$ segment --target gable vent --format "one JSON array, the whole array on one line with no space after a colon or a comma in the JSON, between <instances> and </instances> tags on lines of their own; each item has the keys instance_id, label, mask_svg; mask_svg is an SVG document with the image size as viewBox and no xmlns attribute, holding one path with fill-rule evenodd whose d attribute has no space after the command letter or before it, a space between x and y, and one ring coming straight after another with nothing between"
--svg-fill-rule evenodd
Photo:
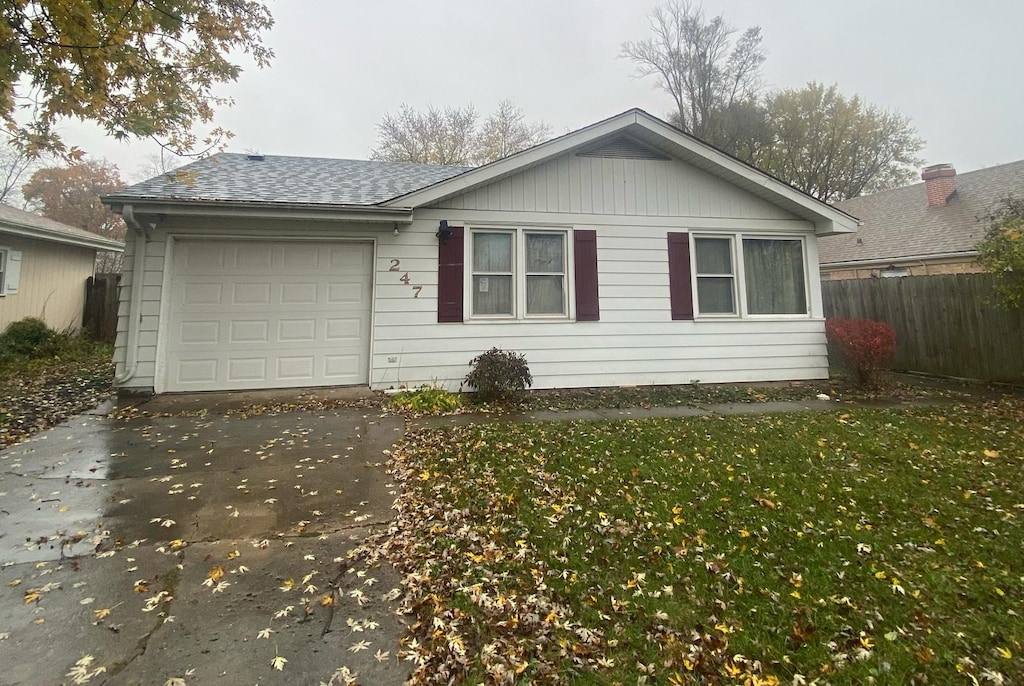
<instances>
[{"instance_id":1,"label":"gable vent","mask_svg":"<svg viewBox=\"0 0 1024 686\"><path fill-rule=\"evenodd\" d=\"M576 156L585 157L595 157L629 159L666 161L672 158L630 138L622 136L605 142L601 142L594 146L578 152Z\"/></svg>"}]
</instances>

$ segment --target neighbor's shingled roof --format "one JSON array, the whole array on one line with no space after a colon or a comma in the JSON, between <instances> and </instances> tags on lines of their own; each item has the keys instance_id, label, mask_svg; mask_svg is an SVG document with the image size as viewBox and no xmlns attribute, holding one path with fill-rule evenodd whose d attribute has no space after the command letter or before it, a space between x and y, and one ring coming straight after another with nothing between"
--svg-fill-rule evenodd
<instances>
[{"instance_id":1,"label":"neighbor's shingled roof","mask_svg":"<svg viewBox=\"0 0 1024 686\"><path fill-rule=\"evenodd\" d=\"M123 241L109 238L44 217L40 215L0 203L0 234L7 232L65 244L79 245L104 250L118 251L123 249Z\"/></svg>"},{"instance_id":2,"label":"neighbor's shingled roof","mask_svg":"<svg viewBox=\"0 0 1024 686\"><path fill-rule=\"evenodd\" d=\"M924 182L836 203L837 208L864 221L857 233L824 237L819 240L820 263L824 268L852 262L893 260L910 257L925 258L929 255L946 255L952 253L973 254L976 245L986 232L986 218L1007 195L1024 198L1024 160L956 175L956 193L946 206L928 207Z\"/></svg>"},{"instance_id":3,"label":"neighbor's shingled roof","mask_svg":"<svg viewBox=\"0 0 1024 686\"><path fill-rule=\"evenodd\" d=\"M221 153L192 163L168 174L161 175L112 194L109 199L199 200L298 204L370 206L455 176L472 168L462 167L371 161L265 155L261 160L251 159L247 154Z\"/></svg>"}]
</instances>

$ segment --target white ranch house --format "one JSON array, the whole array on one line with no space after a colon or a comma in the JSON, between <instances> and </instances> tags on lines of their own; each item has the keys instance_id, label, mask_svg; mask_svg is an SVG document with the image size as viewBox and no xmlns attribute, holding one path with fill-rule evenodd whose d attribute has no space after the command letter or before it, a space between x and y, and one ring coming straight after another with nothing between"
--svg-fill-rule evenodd
<instances>
[{"instance_id":1,"label":"white ranch house","mask_svg":"<svg viewBox=\"0 0 1024 686\"><path fill-rule=\"evenodd\" d=\"M695 139L641 110L632 110L476 169L329 159L220 154L105 198L129 223L116 352L117 382L122 389L154 393L363 384L378 389L434 383L458 389L472 357L494 346L525 353L538 388L817 379L828 376L816 239L856 230L857 220Z\"/></svg>"}]
</instances>

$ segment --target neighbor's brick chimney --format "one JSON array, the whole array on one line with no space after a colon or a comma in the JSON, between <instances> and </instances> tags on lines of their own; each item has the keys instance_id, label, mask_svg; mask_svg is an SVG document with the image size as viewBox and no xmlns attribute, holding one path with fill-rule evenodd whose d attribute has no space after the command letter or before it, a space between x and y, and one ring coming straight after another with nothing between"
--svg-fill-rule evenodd
<instances>
[{"instance_id":1,"label":"neighbor's brick chimney","mask_svg":"<svg viewBox=\"0 0 1024 686\"><path fill-rule=\"evenodd\" d=\"M928 206L944 206L956 190L956 169L950 164L938 164L923 168L921 177L925 182Z\"/></svg>"}]
</instances>

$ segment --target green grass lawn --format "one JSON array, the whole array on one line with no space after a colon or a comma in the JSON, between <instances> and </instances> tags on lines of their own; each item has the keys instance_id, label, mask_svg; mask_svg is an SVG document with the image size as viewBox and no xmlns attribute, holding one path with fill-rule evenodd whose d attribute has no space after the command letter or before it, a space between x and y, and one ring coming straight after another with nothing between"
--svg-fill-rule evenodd
<instances>
[{"instance_id":1,"label":"green grass lawn","mask_svg":"<svg viewBox=\"0 0 1024 686\"><path fill-rule=\"evenodd\" d=\"M395 524L367 555L387 555L406 575L406 606L417 618L402 654L419 662L419 681L663 684L698 683L1024 683L1024 401L971 406L589 423L497 424L418 432L398 448L391 464L403 488Z\"/></svg>"}]
</instances>

